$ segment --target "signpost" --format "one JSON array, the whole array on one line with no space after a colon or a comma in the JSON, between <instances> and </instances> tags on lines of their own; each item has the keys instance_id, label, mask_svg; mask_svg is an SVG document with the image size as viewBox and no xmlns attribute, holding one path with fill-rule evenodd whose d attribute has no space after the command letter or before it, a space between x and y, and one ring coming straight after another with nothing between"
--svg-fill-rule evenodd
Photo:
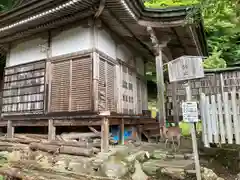
<instances>
[{"instance_id":1,"label":"signpost","mask_svg":"<svg viewBox=\"0 0 240 180\"><path fill-rule=\"evenodd\" d=\"M193 150L194 157L195 161L195 165L196 173L197 180L201 180L201 175L199 159L198 150L197 146L196 131L194 125L194 123L198 122L198 113L197 102L192 101L191 89L189 81L191 79L203 78L204 76L204 71L202 63L202 57L196 56L183 56L181 57L176 59L168 63L168 67L169 77L170 82L183 81L187 81L186 86L186 102L184 102L182 106L183 116L183 120L191 124L191 131Z\"/></svg>"}]
</instances>

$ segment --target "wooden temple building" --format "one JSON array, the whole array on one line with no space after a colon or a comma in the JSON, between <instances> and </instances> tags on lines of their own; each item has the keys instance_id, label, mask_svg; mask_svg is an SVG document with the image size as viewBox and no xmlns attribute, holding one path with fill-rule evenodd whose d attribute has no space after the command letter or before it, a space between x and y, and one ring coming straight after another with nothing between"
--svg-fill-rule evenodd
<instances>
[{"instance_id":1,"label":"wooden temple building","mask_svg":"<svg viewBox=\"0 0 240 180\"><path fill-rule=\"evenodd\" d=\"M66 126L100 126L103 133L102 140L108 138L109 125L120 125L123 130L125 125L132 125L147 136L159 134L158 123L143 114L148 108L147 86L145 77L146 63L150 61L155 62L158 76L158 92L160 112L161 119L165 119L164 94L164 85L162 71L162 64L183 55L192 55L205 56L207 52L202 21L197 24L187 24L186 16L191 9L186 7L162 9L151 9L145 8L141 0L130 1L126 0L25 0L21 5L8 12L0 14L0 49L1 55L7 57L2 78L1 99L1 117L0 126L7 127L7 137L13 137L15 127L43 126L48 127L49 139L55 139L56 128ZM103 147L107 149L107 141Z\"/></svg>"}]
</instances>

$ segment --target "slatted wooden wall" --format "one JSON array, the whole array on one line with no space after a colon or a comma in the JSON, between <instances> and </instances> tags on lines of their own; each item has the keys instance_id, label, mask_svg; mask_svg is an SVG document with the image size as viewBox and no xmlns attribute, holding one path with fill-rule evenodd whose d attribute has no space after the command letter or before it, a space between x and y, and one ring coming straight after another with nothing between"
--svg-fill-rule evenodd
<instances>
[{"instance_id":1,"label":"slatted wooden wall","mask_svg":"<svg viewBox=\"0 0 240 180\"><path fill-rule=\"evenodd\" d=\"M192 95L195 100L199 100L200 98L200 93L205 93L203 94L209 95L216 94L224 92L231 92L234 87L237 91L240 90L240 71L222 71L224 72L219 72L215 73L211 72L206 72L204 78L200 79L191 80L190 82L192 91ZM176 93L177 99L176 107L178 110L180 116L180 120L182 119L182 115L181 106L182 102L185 101L186 97L185 94L185 90L183 82L178 82L177 85ZM166 108L168 119L172 119L173 115L173 100L172 96L173 96L172 92L173 84L168 84L167 87L167 97Z\"/></svg>"},{"instance_id":2,"label":"slatted wooden wall","mask_svg":"<svg viewBox=\"0 0 240 180\"><path fill-rule=\"evenodd\" d=\"M11 115L34 114L42 114L44 110L44 100L45 78L45 71L46 65L45 61L31 62L33 63L24 64L12 67L8 67L5 69L4 82L3 96L2 103L2 115Z\"/></svg>"},{"instance_id":3,"label":"slatted wooden wall","mask_svg":"<svg viewBox=\"0 0 240 180\"><path fill-rule=\"evenodd\" d=\"M91 93L92 87L91 88L92 76L92 60L89 55L88 57L83 57L65 60L63 61L56 61L52 62L52 72L51 97L51 112L77 111L88 111L92 110L92 97Z\"/></svg>"},{"instance_id":4,"label":"slatted wooden wall","mask_svg":"<svg viewBox=\"0 0 240 180\"><path fill-rule=\"evenodd\" d=\"M115 98L116 97L115 92L116 94L115 87L115 75L116 73L114 64L102 58L100 58L99 65L99 75L98 92L99 90L98 103L99 111L108 110L112 112L116 112L117 110L117 106Z\"/></svg>"},{"instance_id":5,"label":"slatted wooden wall","mask_svg":"<svg viewBox=\"0 0 240 180\"><path fill-rule=\"evenodd\" d=\"M107 110L106 109L106 81L105 60L101 59L100 58L99 67L99 81L98 86L99 94L98 98L99 97L98 105L99 107L99 111Z\"/></svg>"},{"instance_id":6,"label":"slatted wooden wall","mask_svg":"<svg viewBox=\"0 0 240 180\"><path fill-rule=\"evenodd\" d=\"M51 111L54 112L68 111L69 109L69 99L70 91L69 93L70 83L69 75L70 73L70 61L68 60L69 61L64 61L52 63L52 71L51 98Z\"/></svg>"}]
</instances>

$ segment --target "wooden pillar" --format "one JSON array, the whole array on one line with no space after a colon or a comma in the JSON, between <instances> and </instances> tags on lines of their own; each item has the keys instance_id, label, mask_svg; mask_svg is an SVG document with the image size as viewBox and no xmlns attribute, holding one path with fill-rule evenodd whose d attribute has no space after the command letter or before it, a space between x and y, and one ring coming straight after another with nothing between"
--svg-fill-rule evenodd
<instances>
[{"instance_id":1,"label":"wooden pillar","mask_svg":"<svg viewBox=\"0 0 240 180\"><path fill-rule=\"evenodd\" d=\"M125 126L124 123L124 119L121 119L120 128L119 137L119 141L121 145L124 145L125 144L124 135Z\"/></svg>"},{"instance_id":2,"label":"wooden pillar","mask_svg":"<svg viewBox=\"0 0 240 180\"><path fill-rule=\"evenodd\" d=\"M49 119L48 122L48 141L56 140L55 139L56 135L56 128L53 123L53 119Z\"/></svg>"},{"instance_id":3,"label":"wooden pillar","mask_svg":"<svg viewBox=\"0 0 240 180\"><path fill-rule=\"evenodd\" d=\"M156 67L157 85L157 107L159 114L159 120L161 125L164 126L165 124L166 119L165 104L165 99L164 95L165 89L164 79L163 68L162 51L162 48L159 47L159 52L155 59L156 61Z\"/></svg>"},{"instance_id":4,"label":"wooden pillar","mask_svg":"<svg viewBox=\"0 0 240 180\"><path fill-rule=\"evenodd\" d=\"M14 127L12 125L12 121L8 120L7 127L7 138L13 138L14 136Z\"/></svg>"},{"instance_id":5,"label":"wooden pillar","mask_svg":"<svg viewBox=\"0 0 240 180\"><path fill-rule=\"evenodd\" d=\"M166 41L162 41L160 44L159 42L153 28L151 27L147 27L147 32L149 33L153 46L155 53L156 68L157 84L157 107L159 114L159 119L161 126L164 126L166 121L165 101L165 95L164 97L165 87L164 81L163 62L163 56L162 49L167 46L167 44L170 40L170 38L169 37Z\"/></svg>"},{"instance_id":6,"label":"wooden pillar","mask_svg":"<svg viewBox=\"0 0 240 180\"><path fill-rule=\"evenodd\" d=\"M102 118L101 134L101 152L107 153L109 150L109 121L108 116L107 118L106 116Z\"/></svg>"},{"instance_id":7,"label":"wooden pillar","mask_svg":"<svg viewBox=\"0 0 240 180\"><path fill-rule=\"evenodd\" d=\"M138 141L140 141L141 143L142 139L142 125L138 125L137 127L137 131Z\"/></svg>"},{"instance_id":8,"label":"wooden pillar","mask_svg":"<svg viewBox=\"0 0 240 180\"><path fill-rule=\"evenodd\" d=\"M172 84L172 96L173 110L173 114L174 112L173 116L175 124L178 125L179 123L179 105L177 101L177 84L178 83L174 82Z\"/></svg>"}]
</instances>

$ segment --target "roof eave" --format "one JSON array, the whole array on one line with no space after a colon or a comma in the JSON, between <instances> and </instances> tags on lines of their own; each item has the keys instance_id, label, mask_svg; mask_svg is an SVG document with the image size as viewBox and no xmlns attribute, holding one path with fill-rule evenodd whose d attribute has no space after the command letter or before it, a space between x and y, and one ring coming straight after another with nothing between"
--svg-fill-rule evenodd
<instances>
[{"instance_id":1,"label":"roof eave","mask_svg":"<svg viewBox=\"0 0 240 180\"><path fill-rule=\"evenodd\" d=\"M139 21L140 25L150 25L145 19L147 18L151 18L153 20L159 19L160 18L166 20L167 22L169 18L174 18L179 20L173 21L171 21L171 24L165 23L165 24L159 21L158 20L159 25L157 26L162 27L167 26L169 27L180 26L185 24L184 20L187 15L188 11L192 10L192 9L197 7L193 6L183 6L177 7L161 8L157 9L149 8L145 7L142 1L143 0L137 0L136 2L139 7L141 11L141 16ZM208 56L208 53L207 44L205 30L204 32L203 20L201 17L199 22L196 26L196 33L197 33L201 48L203 56Z\"/></svg>"}]
</instances>

